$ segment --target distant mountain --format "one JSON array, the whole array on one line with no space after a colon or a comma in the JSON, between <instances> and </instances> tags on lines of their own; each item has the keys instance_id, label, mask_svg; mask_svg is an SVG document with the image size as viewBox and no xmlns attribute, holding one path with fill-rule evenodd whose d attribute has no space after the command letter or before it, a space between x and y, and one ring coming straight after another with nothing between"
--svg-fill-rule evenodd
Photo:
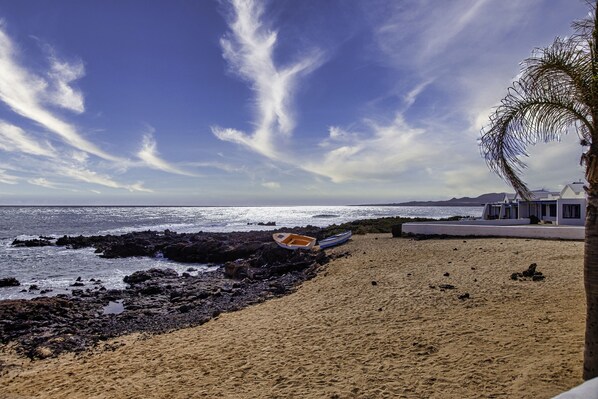
<instances>
[{"instance_id":1,"label":"distant mountain","mask_svg":"<svg viewBox=\"0 0 598 399\"><path fill-rule=\"evenodd\" d=\"M486 193L474 198L469 197L453 198L449 200L435 201L412 201L399 203L379 204L368 204L368 205L391 206L482 206L488 203L500 201L504 198L505 193Z\"/></svg>"}]
</instances>

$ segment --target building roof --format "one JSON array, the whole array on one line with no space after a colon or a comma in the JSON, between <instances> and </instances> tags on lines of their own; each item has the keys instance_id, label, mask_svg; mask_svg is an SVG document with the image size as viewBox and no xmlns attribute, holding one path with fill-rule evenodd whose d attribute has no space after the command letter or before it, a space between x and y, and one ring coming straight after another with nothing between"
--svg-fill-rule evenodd
<instances>
[{"instance_id":1,"label":"building roof","mask_svg":"<svg viewBox=\"0 0 598 399\"><path fill-rule=\"evenodd\" d=\"M538 190L535 190L531 191L531 196L530 201L547 200L557 199L559 197L560 193L560 192L549 191L547 190L542 189ZM515 195L514 199L522 201L523 200L519 195Z\"/></svg>"},{"instance_id":2,"label":"building roof","mask_svg":"<svg viewBox=\"0 0 598 399\"><path fill-rule=\"evenodd\" d=\"M568 184L564 187L568 187L572 189L571 190L575 192L575 194L579 194L584 191L583 186L584 188L584 183L582 182L575 182Z\"/></svg>"}]
</instances>

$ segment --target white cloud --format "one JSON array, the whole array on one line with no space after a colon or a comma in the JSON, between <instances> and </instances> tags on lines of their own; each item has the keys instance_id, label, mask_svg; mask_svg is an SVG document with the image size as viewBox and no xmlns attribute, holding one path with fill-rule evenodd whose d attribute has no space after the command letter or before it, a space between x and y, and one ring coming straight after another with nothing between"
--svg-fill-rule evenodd
<instances>
[{"instance_id":1,"label":"white cloud","mask_svg":"<svg viewBox=\"0 0 598 399\"><path fill-rule=\"evenodd\" d=\"M71 167L64 165L57 165L54 170L57 174L71 178L78 181L99 185L112 188L130 190L128 191L152 192L152 190L146 188L140 183L130 184L132 185L117 182L110 177L84 168L75 167Z\"/></svg>"},{"instance_id":2,"label":"white cloud","mask_svg":"<svg viewBox=\"0 0 598 399\"><path fill-rule=\"evenodd\" d=\"M48 179L44 178L38 177L40 178L34 178L27 180L28 183L46 188L56 189L59 188L57 184L47 180Z\"/></svg>"},{"instance_id":3,"label":"white cloud","mask_svg":"<svg viewBox=\"0 0 598 399\"><path fill-rule=\"evenodd\" d=\"M72 87L73 82L83 77L85 73L83 63L79 60L73 63L69 63L58 58L52 49L50 49L52 54L50 58L50 70L48 74L49 82L49 86L46 92L46 99L51 103L72 111L77 113L81 113L85 111L83 94L78 90Z\"/></svg>"},{"instance_id":4,"label":"white cloud","mask_svg":"<svg viewBox=\"0 0 598 399\"><path fill-rule=\"evenodd\" d=\"M215 162L208 161L204 162L189 162L184 165L200 168L209 168L221 170L230 173L244 173L248 172L247 167L243 166L236 166L228 163L222 162Z\"/></svg>"},{"instance_id":5,"label":"white cloud","mask_svg":"<svg viewBox=\"0 0 598 399\"><path fill-rule=\"evenodd\" d=\"M281 187L280 183L272 181L267 181L269 182L263 182L261 185L266 188L271 189L278 189Z\"/></svg>"},{"instance_id":6,"label":"white cloud","mask_svg":"<svg viewBox=\"0 0 598 399\"><path fill-rule=\"evenodd\" d=\"M170 164L158 156L157 145L151 133L143 135L142 149L136 154L140 159L144 161L147 166L154 169L176 174L191 176L195 176L191 173L185 171Z\"/></svg>"},{"instance_id":7,"label":"white cloud","mask_svg":"<svg viewBox=\"0 0 598 399\"><path fill-rule=\"evenodd\" d=\"M398 176L409 168L414 168L426 163L428 158L433 156L440 150L421 136L426 132L422 129L416 129L409 126L404 120L402 115L398 114L393 122L387 125L380 125L373 122L369 123L370 134L366 136L360 136L356 134L349 134L340 128L330 128L330 136L335 141L328 141L328 147L336 141L336 146L325 153L303 164L305 170L325 176L337 183L354 180L387 180Z\"/></svg>"},{"instance_id":8,"label":"white cloud","mask_svg":"<svg viewBox=\"0 0 598 399\"><path fill-rule=\"evenodd\" d=\"M331 120L321 122L329 125L327 133L310 141L308 146L289 137L291 133L300 132L302 127L293 117L292 107L293 90L278 90L283 87L293 87L283 80L276 81L277 66L272 55L280 37L275 30L269 29L262 8L251 1L234 1L236 19L230 25L231 32L221 42L225 57L234 72L248 82L256 94L257 114L255 131L251 134L232 128L212 127L216 138L241 145L278 163L295 166L288 173L299 175L298 170L308 171L319 185L328 179L337 184L332 190L340 192L351 187L395 187L430 196L478 194L485 191L504 191L510 188L490 172L480 154L476 140L494 105L500 100L517 72L519 62L544 40L538 30L548 30L540 16L542 7L554 7L551 2L535 0L525 2L455 1L439 3L433 0L423 0L416 2L382 2L383 7L365 7L375 43L367 48L370 63L383 66L391 78L387 93L383 93L374 101L369 100L352 122L344 121L346 128ZM563 158L569 149L562 148L535 156L538 165L530 163L530 181L537 178L536 170L547 169L552 162ZM560 169L551 176L557 182L567 175L577 175L576 162ZM371 70L354 78L367 79ZM547 44L555 36L550 31ZM388 115L395 115L394 120L387 121ZM357 84L355 90L361 90L363 84Z\"/></svg>"},{"instance_id":9,"label":"white cloud","mask_svg":"<svg viewBox=\"0 0 598 399\"><path fill-rule=\"evenodd\" d=\"M17 177L8 173L8 172L2 169L0 169L0 183L6 184L10 184L12 185L17 184L20 179Z\"/></svg>"},{"instance_id":10,"label":"white cloud","mask_svg":"<svg viewBox=\"0 0 598 399\"><path fill-rule=\"evenodd\" d=\"M143 182L138 182L126 187L129 191L134 192L134 191L151 193L154 192L154 191L143 186Z\"/></svg>"},{"instance_id":11,"label":"white cloud","mask_svg":"<svg viewBox=\"0 0 598 399\"><path fill-rule=\"evenodd\" d=\"M158 156L157 145L151 134L144 137L139 157L143 162L137 162L106 152L84 137L74 123L55 111L56 106L81 115L85 110L83 93L73 84L85 75L85 69L82 61L77 59L72 62L61 59L50 45L43 44L48 63L46 70L32 69L22 64L22 54L7 34L4 22L0 20L0 100L14 113L12 122L0 120L0 150L7 152L14 163L20 165L19 173L25 176L34 176L51 172L59 183L39 177L18 178L3 171L0 177L0 183L14 184L21 180L26 180L31 184L51 188L68 187L73 185L66 179L107 187L132 191L152 192L140 183L129 184L118 181L105 172L124 173L132 166L140 167L145 166L155 169L189 176L193 175L170 164Z\"/></svg>"},{"instance_id":12,"label":"white cloud","mask_svg":"<svg viewBox=\"0 0 598 399\"><path fill-rule=\"evenodd\" d=\"M286 67L278 67L274 61L274 51L277 40L277 32L267 29L266 24L263 20L263 2L248 0L232 0L233 16L229 26L231 31L221 39L223 54L233 72L250 83L255 94L256 112L255 130L250 134L234 129L215 126L212 130L215 136L221 140L228 141L245 146L258 153L273 159L280 159L280 154L276 146L282 139L290 137L295 126L295 122L291 105L291 96L298 79L318 67L322 59L320 52L314 51Z\"/></svg>"},{"instance_id":13,"label":"white cloud","mask_svg":"<svg viewBox=\"0 0 598 399\"><path fill-rule=\"evenodd\" d=\"M3 30L4 26L0 22L0 101L2 101L16 113L35 122L61 137L68 144L80 150L114 162L126 162L125 160L104 151L83 137L77 130L75 126L63 120L45 108L41 103L51 101L56 104L78 112L83 110L82 97L67 84L81 74L82 70L64 63L54 62L50 82L35 74L30 72L18 63L16 51L12 42Z\"/></svg>"},{"instance_id":14,"label":"white cloud","mask_svg":"<svg viewBox=\"0 0 598 399\"><path fill-rule=\"evenodd\" d=\"M406 94L404 97L405 108L408 108L412 106L415 102L418 96L432 83L433 83L434 79L429 79L420 83Z\"/></svg>"},{"instance_id":15,"label":"white cloud","mask_svg":"<svg viewBox=\"0 0 598 399\"><path fill-rule=\"evenodd\" d=\"M22 152L27 154L43 156L52 158L56 157L56 153L49 145L43 146L35 140L29 136L20 128L4 121L0 120L0 149L11 152L15 151Z\"/></svg>"}]
</instances>

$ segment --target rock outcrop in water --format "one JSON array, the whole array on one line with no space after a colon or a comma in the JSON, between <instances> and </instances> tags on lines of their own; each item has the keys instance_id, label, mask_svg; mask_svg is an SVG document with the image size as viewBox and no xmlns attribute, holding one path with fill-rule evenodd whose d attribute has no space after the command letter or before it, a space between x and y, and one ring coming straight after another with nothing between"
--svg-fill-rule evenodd
<instances>
[{"instance_id":1,"label":"rock outcrop in water","mask_svg":"<svg viewBox=\"0 0 598 399\"><path fill-rule=\"evenodd\" d=\"M1 278L0 281L0 287L7 287L20 286L20 283L16 278L12 277L8 277L6 278Z\"/></svg>"}]
</instances>

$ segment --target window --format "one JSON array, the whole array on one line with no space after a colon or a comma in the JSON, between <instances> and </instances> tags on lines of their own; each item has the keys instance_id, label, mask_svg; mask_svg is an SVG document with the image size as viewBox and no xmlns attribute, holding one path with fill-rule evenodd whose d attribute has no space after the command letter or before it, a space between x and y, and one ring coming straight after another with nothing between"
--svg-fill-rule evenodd
<instances>
[{"instance_id":1,"label":"window","mask_svg":"<svg viewBox=\"0 0 598 399\"><path fill-rule=\"evenodd\" d=\"M541 205L542 217L550 216L548 217L556 217L556 208L557 210L556 204L543 204Z\"/></svg>"},{"instance_id":2,"label":"window","mask_svg":"<svg viewBox=\"0 0 598 399\"><path fill-rule=\"evenodd\" d=\"M581 216L581 206L578 204L563 204L563 218L568 219L579 219Z\"/></svg>"}]
</instances>

